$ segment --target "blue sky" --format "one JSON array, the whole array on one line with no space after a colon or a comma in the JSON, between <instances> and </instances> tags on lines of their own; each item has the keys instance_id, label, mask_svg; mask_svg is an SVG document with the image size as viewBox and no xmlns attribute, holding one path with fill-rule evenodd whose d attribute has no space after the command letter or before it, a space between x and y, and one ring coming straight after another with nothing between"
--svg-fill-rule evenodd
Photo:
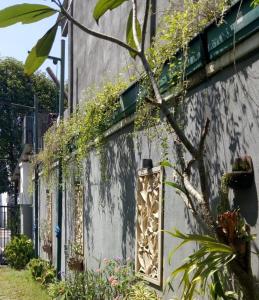
<instances>
[{"instance_id":1,"label":"blue sky","mask_svg":"<svg viewBox=\"0 0 259 300\"><path fill-rule=\"evenodd\" d=\"M38 39L42 37L47 30L53 25L55 21L57 16L56 15L36 23L25 25L20 24L14 25L10 27L4 28L0 28L0 59L8 56L13 57L19 60L24 62L26 59L27 53L36 43ZM13 5L23 3L43 4L52 6L51 0L44 1L40 0L35 1L29 0L0 0L0 9ZM60 31L56 39L55 43L50 54L54 56L60 56ZM56 66L53 65L51 61L47 61L41 68L42 71L45 71L46 67L50 66L55 74L58 70Z\"/></svg>"}]
</instances>

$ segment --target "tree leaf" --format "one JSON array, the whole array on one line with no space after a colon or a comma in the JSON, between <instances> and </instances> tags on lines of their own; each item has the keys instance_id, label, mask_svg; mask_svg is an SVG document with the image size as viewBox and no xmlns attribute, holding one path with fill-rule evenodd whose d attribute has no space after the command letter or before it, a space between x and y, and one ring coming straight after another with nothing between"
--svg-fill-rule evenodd
<instances>
[{"instance_id":1,"label":"tree leaf","mask_svg":"<svg viewBox=\"0 0 259 300\"><path fill-rule=\"evenodd\" d=\"M41 38L33 48L29 54L26 60L24 70L27 75L31 75L32 74L41 66L48 56L54 42L58 26L57 22L52 28L48 30L46 34Z\"/></svg>"},{"instance_id":2,"label":"tree leaf","mask_svg":"<svg viewBox=\"0 0 259 300\"><path fill-rule=\"evenodd\" d=\"M173 166L168 160L164 160L160 162L160 165L164 167L169 167L173 168Z\"/></svg>"},{"instance_id":3,"label":"tree leaf","mask_svg":"<svg viewBox=\"0 0 259 300\"><path fill-rule=\"evenodd\" d=\"M121 5L124 2L129 0L99 0L96 5L94 9L93 16L97 23L98 23L99 20L101 16L103 16L108 10L112 10Z\"/></svg>"},{"instance_id":4,"label":"tree leaf","mask_svg":"<svg viewBox=\"0 0 259 300\"><path fill-rule=\"evenodd\" d=\"M134 39L133 32L133 19L132 14L133 16L133 12L132 9L129 15L127 23L126 36L126 40L128 45L135 49L137 49L137 47ZM141 41L141 27L139 22L138 19L136 24L137 36L140 43ZM136 57L136 54L130 51L130 55L134 58Z\"/></svg>"},{"instance_id":5,"label":"tree leaf","mask_svg":"<svg viewBox=\"0 0 259 300\"><path fill-rule=\"evenodd\" d=\"M186 192L184 188L180 185L174 182L168 181L166 181L165 184L174 188L180 191L185 194L186 194Z\"/></svg>"},{"instance_id":6,"label":"tree leaf","mask_svg":"<svg viewBox=\"0 0 259 300\"><path fill-rule=\"evenodd\" d=\"M41 20L42 19L49 17L58 12L54 9L48 6L36 4L31 4L23 3L25 4L20 4L8 7L2 10L0 10L0 27L7 27L14 24L21 22L23 24L27 24L36 22Z\"/></svg>"}]
</instances>

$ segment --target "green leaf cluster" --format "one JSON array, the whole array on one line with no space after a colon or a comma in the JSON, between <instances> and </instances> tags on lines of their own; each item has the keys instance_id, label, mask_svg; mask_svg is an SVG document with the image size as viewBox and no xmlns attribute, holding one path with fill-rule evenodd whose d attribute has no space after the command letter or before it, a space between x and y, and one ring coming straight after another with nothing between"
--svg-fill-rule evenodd
<instances>
[{"instance_id":1,"label":"green leaf cluster","mask_svg":"<svg viewBox=\"0 0 259 300\"><path fill-rule=\"evenodd\" d=\"M112 10L116 8L126 1L129 1L127 0L99 0L96 5L94 9L93 16L97 23L98 23L99 20L101 16L103 16L108 10Z\"/></svg>"},{"instance_id":2,"label":"green leaf cluster","mask_svg":"<svg viewBox=\"0 0 259 300\"><path fill-rule=\"evenodd\" d=\"M33 258L35 259L31 259L27 266L31 274L34 279L35 280L39 282L44 286L46 286L55 281L56 275L56 271L54 267L47 261L44 260L40 258Z\"/></svg>"},{"instance_id":3,"label":"green leaf cluster","mask_svg":"<svg viewBox=\"0 0 259 300\"><path fill-rule=\"evenodd\" d=\"M212 1L208 0L193 1L191 0L184 0L184 9L182 10L176 9L172 6L162 17L158 28L156 36L154 39L153 44L148 53L149 58L149 62L154 70L156 71L157 76L160 76L163 65L166 61L170 61L170 66L173 72L172 79L175 83L181 81L181 89L186 88L184 84L185 79L185 71L188 60L188 44L194 37L203 31L208 24L214 21L220 22L229 6L227 0Z\"/></svg>"},{"instance_id":4,"label":"green leaf cluster","mask_svg":"<svg viewBox=\"0 0 259 300\"><path fill-rule=\"evenodd\" d=\"M25 268L25 267L30 260L30 259L34 257L34 253L33 244L31 240L27 236L23 235L19 235L12 238L12 239L6 246L4 250L4 256L8 264L13 268L17 269L21 269Z\"/></svg>"},{"instance_id":5,"label":"green leaf cluster","mask_svg":"<svg viewBox=\"0 0 259 300\"><path fill-rule=\"evenodd\" d=\"M179 286L182 286L182 293L181 300L190 300L194 299L195 295L203 295L210 290L209 287L213 290L215 295L212 299L221 299L220 296L224 299L232 299L225 294L224 289L220 280L220 275L228 265L236 256L232 248L224 244L219 242L214 238L206 235L188 234L184 234L176 229L172 231L166 231L174 238L182 239L182 241L176 248L172 250L169 256L169 263L172 264L172 258L176 251L183 247L186 244L192 242L196 243L201 247L186 258L186 262L172 272L167 280L167 284L170 289L172 289L172 282L182 273ZM211 281L215 288L210 287Z\"/></svg>"},{"instance_id":6,"label":"green leaf cluster","mask_svg":"<svg viewBox=\"0 0 259 300\"><path fill-rule=\"evenodd\" d=\"M7 27L11 25L13 25L17 23L28 24L32 23L37 22L43 19L51 16L56 13L57 13L57 11L50 7L43 5L37 4L33 4L23 3L25 4L20 4L8 7L0 11L0 27Z\"/></svg>"},{"instance_id":7,"label":"green leaf cluster","mask_svg":"<svg viewBox=\"0 0 259 300\"><path fill-rule=\"evenodd\" d=\"M78 111L66 119L60 122L49 129L44 138L44 150L37 156L37 161L41 163L43 174L47 177L49 177L51 173L53 165L56 161L61 160L64 171L65 171L73 152L76 156L76 160L79 164L87 155L91 147L100 147L104 139L104 133L113 123L113 119L120 106L119 97L122 91L127 87L128 83L121 79L119 79L116 83L108 82L100 89L97 88L89 89L85 92L83 104L78 110Z\"/></svg>"},{"instance_id":8,"label":"green leaf cluster","mask_svg":"<svg viewBox=\"0 0 259 300\"><path fill-rule=\"evenodd\" d=\"M160 299L155 291L148 288L146 284L144 282L140 282L134 285L133 285L129 293L125 299L126 300L158 300Z\"/></svg>"},{"instance_id":9,"label":"green leaf cluster","mask_svg":"<svg viewBox=\"0 0 259 300\"><path fill-rule=\"evenodd\" d=\"M7 179L11 177L16 165L21 152L22 128L22 120L25 114L33 114L33 111L27 108L11 104L12 103L33 107L33 102L34 94L38 95L39 103L39 110L46 112L55 112L57 105L57 90L53 82L47 78L45 74L38 72L31 76L30 78L24 74L24 65L20 62L11 58L8 58L0 60L0 107L1 111L0 126L1 130L0 135L0 192L10 191L12 187L11 182Z\"/></svg>"},{"instance_id":10,"label":"green leaf cluster","mask_svg":"<svg viewBox=\"0 0 259 300\"><path fill-rule=\"evenodd\" d=\"M41 20L49 17L57 13L58 11L49 6L38 4L34 4L24 3L21 4L10 6L4 9L0 10L0 28L7 27L13 25L17 23L28 24L37 22ZM51 27L47 32L37 43L28 56L25 65L25 73L28 75L32 75L42 64L46 59L51 49L56 35L58 23Z\"/></svg>"}]
</instances>

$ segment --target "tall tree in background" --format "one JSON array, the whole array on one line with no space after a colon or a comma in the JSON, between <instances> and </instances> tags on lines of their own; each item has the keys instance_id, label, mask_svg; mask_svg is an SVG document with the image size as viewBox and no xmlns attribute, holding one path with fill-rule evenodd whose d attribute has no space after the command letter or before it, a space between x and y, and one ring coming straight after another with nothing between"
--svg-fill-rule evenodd
<instances>
[{"instance_id":1,"label":"tall tree in background","mask_svg":"<svg viewBox=\"0 0 259 300\"><path fill-rule=\"evenodd\" d=\"M0 108L1 112L0 123L0 193L3 192L10 191L11 187L10 177L17 163L21 150L22 124L22 120L23 116L29 113L33 113L33 110L28 109L28 108L16 105L17 104L29 106L33 107L33 95L36 94L39 100L39 110L46 112L52 112L56 111L57 101L57 91L52 81L47 78L44 73L36 73L30 77L24 74L24 67L22 63L12 58L8 58L0 60Z\"/></svg>"}]
</instances>

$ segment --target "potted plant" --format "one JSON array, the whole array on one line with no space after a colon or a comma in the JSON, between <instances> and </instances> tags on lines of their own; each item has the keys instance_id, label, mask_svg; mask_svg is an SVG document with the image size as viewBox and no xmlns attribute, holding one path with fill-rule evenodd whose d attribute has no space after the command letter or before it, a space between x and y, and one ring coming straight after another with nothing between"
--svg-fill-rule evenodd
<instances>
[{"instance_id":1,"label":"potted plant","mask_svg":"<svg viewBox=\"0 0 259 300\"><path fill-rule=\"evenodd\" d=\"M244 157L240 157L236 158L232 167L232 172L226 174L227 182L228 186L233 189L242 189L251 187L253 183L254 177L254 173L252 160L250 156L242 156Z\"/></svg>"},{"instance_id":2,"label":"potted plant","mask_svg":"<svg viewBox=\"0 0 259 300\"><path fill-rule=\"evenodd\" d=\"M72 246L72 249L71 254L69 258L67 263L69 268L71 271L75 271L82 272L84 269L84 261L83 263L84 257L82 249L82 246L77 244L76 244Z\"/></svg>"},{"instance_id":3,"label":"potted plant","mask_svg":"<svg viewBox=\"0 0 259 300\"><path fill-rule=\"evenodd\" d=\"M52 241L50 240L44 240L44 243L42 247L43 251L47 253L48 255L52 253Z\"/></svg>"},{"instance_id":4,"label":"potted plant","mask_svg":"<svg viewBox=\"0 0 259 300\"><path fill-rule=\"evenodd\" d=\"M222 242L232 247L238 255L244 256L248 250L249 247L248 244L252 237L250 234L250 227L246 224L244 220L240 214L239 210L232 211L227 211L222 214L218 215L217 225L217 232Z\"/></svg>"},{"instance_id":5,"label":"potted plant","mask_svg":"<svg viewBox=\"0 0 259 300\"><path fill-rule=\"evenodd\" d=\"M43 240L42 250L47 253L49 260L53 259L52 258L52 241L51 226L48 220L44 220L41 222L40 229L41 240Z\"/></svg>"}]
</instances>

